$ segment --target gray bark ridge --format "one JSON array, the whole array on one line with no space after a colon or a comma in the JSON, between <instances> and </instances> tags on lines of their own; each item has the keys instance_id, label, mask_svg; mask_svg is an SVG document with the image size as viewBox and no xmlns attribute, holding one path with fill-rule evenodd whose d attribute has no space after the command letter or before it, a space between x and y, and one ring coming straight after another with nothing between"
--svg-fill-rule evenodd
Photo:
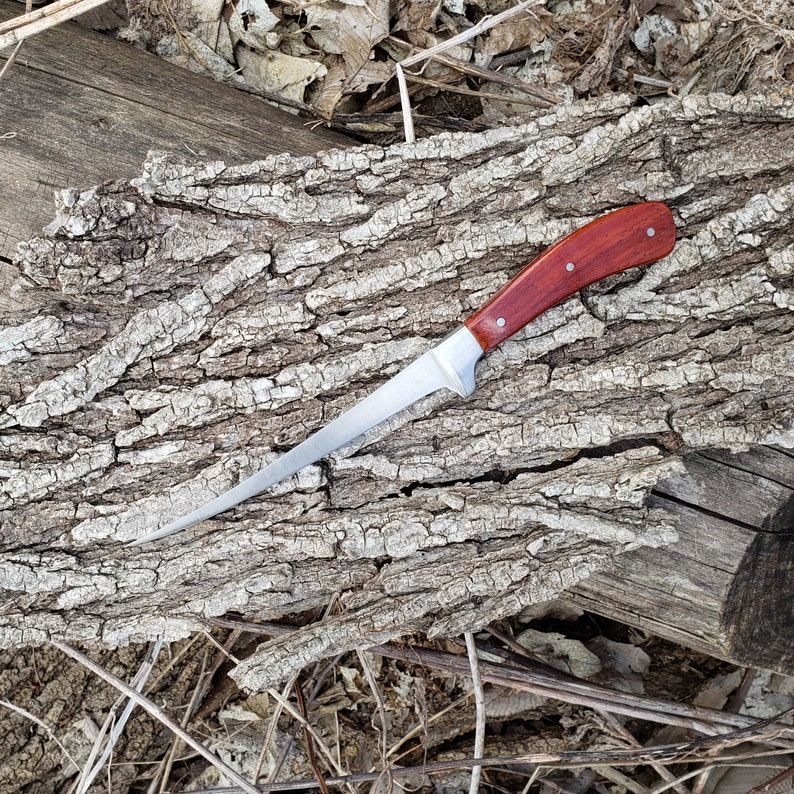
<instances>
[{"instance_id":1,"label":"gray bark ridge","mask_svg":"<svg viewBox=\"0 0 794 794\"><path fill-rule=\"evenodd\" d=\"M4 315L0 327L0 515L2 534L0 646L31 644L57 637L114 646L158 636L181 637L223 612L270 618L337 603L336 613L294 635L269 643L234 672L248 690L271 685L313 659L419 630L435 635L475 628L563 591L637 544L662 545L675 540L674 517L644 504L653 484L680 471L680 451L765 443L793 448L794 221L794 99L775 94L767 97L698 96L637 109L630 97L614 96L557 109L524 124L477 134L448 134L387 148L368 146L301 157L280 155L238 167L153 155L139 180L64 193L48 234L18 247L18 303L38 307ZM432 396L367 436L217 520L141 550L122 545L236 483L334 416L451 330L536 252L606 209L643 200L666 200L679 221L679 243L667 259L602 283L552 309L481 362L476 393L466 401L445 393Z\"/></svg>"}]
</instances>

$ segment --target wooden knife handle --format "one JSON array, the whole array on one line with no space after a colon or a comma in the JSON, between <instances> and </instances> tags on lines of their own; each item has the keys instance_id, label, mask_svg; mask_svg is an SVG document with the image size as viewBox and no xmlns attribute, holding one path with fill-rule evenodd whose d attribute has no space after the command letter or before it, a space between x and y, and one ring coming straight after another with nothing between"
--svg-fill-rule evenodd
<instances>
[{"instance_id":1,"label":"wooden knife handle","mask_svg":"<svg viewBox=\"0 0 794 794\"><path fill-rule=\"evenodd\" d=\"M559 241L528 264L487 303L464 323L487 353L549 308L587 286L609 275L662 258L674 248L676 234L674 221L668 208L663 203L649 202L626 207L598 218Z\"/></svg>"}]
</instances>

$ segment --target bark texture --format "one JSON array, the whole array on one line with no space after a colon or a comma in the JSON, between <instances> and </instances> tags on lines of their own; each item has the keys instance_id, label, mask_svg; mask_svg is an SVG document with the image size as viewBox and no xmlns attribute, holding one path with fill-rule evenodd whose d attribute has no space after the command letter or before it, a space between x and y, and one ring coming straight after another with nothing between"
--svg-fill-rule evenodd
<instances>
[{"instance_id":1,"label":"bark texture","mask_svg":"<svg viewBox=\"0 0 794 794\"><path fill-rule=\"evenodd\" d=\"M236 669L237 682L251 690L272 684L313 659L419 630L434 635L468 630L560 593L636 547L673 543L675 516L645 498L659 480L682 472L680 453L713 448L739 450L758 443L794 448L794 230L794 98L698 96L640 109L620 95L565 107L524 124L477 134L444 135L386 149L372 146L300 157L281 155L239 167L152 156L137 181L64 194L48 236L19 246L16 300L34 308L5 314L0 332L0 515L2 534L0 645L39 643L52 636L118 645L159 635L183 637L210 616L230 611L267 618L334 603L325 620L265 646ZM217 520L140 550L122 545L229 487L326 422L458 324L534 253L608 208L648 199L668 201L679 223L679 243L667 259L609 280L554 308L480 363L477 392L466 401L445 393L432 396L354 444Z\"/></svg>"}]
</instances>

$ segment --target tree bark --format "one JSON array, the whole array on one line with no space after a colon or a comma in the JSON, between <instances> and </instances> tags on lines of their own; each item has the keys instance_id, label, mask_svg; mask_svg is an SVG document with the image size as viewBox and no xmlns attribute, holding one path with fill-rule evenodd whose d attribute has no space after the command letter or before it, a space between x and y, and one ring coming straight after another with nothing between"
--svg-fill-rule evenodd
<instances>
[{"instance_id":1,"label":"tree bark","mask_svg":"<svg viewBox=\"0 0 794 794\"><path fill-rule=\"evenodd\" d=\"M31 644L58 637L115 646L160 635L179 638L224 611L269 618L333 604L323 620L266 645L235 670L245 688L267 687L315 658L418 631L434 636L470 630L614 571L638 549L651 548L664 572L669 544L699 531L649 494L658 482L686 474L682 455L719 448L737 452L757 443L793 449L794 219L794 99L773 97L693 97L640 109L622 95L575 104L520 125L477 134L444 135L386 149L373 146L300 157L282 155L239 167L152 156L139 180L63 195L51 235L20 246L17 299L39 308L5 315L0 336L0 451L4 607L0 622L0 645ZM135 549L123 545L236 483L333 417L457 325L534 253L606 209L646 199L667 201L679 222L679 241L671 256L640 271L627 271L555 307L480 363L477 392L466 401L446 393L434 395L367 436L232 512L165 541ZM702 558L703 568L726 573L714 589L747 574L741 563L749 543L725 544L729 560ZM700 605L690 598L691 633L725 654L716 638L731 598L714 592L715 624L695 629ZM790 559L779 588L781 601L792 596ZM670 556L686 569L669 572L686 579L690 559Z\"/></svg>"}]
</instances>

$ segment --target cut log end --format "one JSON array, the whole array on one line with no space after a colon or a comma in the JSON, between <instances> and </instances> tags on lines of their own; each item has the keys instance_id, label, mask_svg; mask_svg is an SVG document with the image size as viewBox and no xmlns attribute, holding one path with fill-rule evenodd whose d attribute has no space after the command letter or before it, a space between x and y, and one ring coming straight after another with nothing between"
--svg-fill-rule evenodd
<instances>
[{"instance_id":1,"label":"cut log end","mask_svg":"<svg viewBox=\"0 0 794 794\"><path fill-rule=\"evenodd\" d=\"M771 667L790 673L794 668L794 534L794 494L764 521L763 531L759 531L748 546L729 591L723 616L724 627L732 658L749 666Z\"/></svg>"},{"instance_id":2,"label":"cut log end","mask_svg":"<svg viewBox=\"0 0 794 794\"><path fill-rule=\"evenodd\" d=\"M708 653L742 665L772 669L789 675L794 669L794 495L794 458L782 450L759 446L737 456L720 450L685 457L685 473L657 484L648 503L678 516L679 542L664 549L640 548L617 559L614 571L598 572L568 595L577 605Z\"/></svg>"}]
</instances>

